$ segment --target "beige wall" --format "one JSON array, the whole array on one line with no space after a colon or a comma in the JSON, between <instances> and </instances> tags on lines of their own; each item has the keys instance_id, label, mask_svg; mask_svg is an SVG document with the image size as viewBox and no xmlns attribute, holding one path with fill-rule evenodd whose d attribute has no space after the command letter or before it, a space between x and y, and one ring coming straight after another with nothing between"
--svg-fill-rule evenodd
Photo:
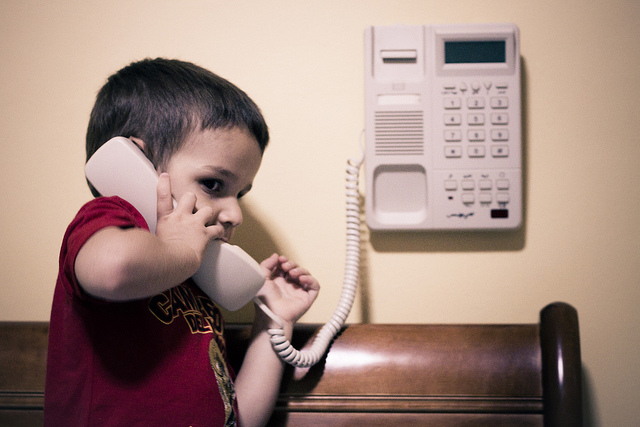
<instances>
[{"instance_id":1,"label":"beige wall","mask_svg":"<svg viewBox=\"0 0 640 427\"><path fill-rule=\"evenodd\" d=\"M236 240L258 258L279 249L310 268L324 285L320 298L304 320L321 323L331 314L339 296L344 249L343 174L345 159L358 154L358 138L363 125L363 31L366 25L512 21L520 27L524 84L524 137L526 145L526 223L522 231L510 234L375 234L363 242L365 268L361 296L349 320L356 322L536 322L539 310L550 301L563 300L575 305L580 315L583 359L587 383L588 421L595 425L632 426L639 421L640 372L638 368L640 284L640 196L640 134L640 3L634 0L598 1L337 1L118 1L103 2L3 0L0 4L0 97L1 279L0 320L47 320L56 273L59 243L70 218L90 196L83 179L83 137L94 95L108 75L130 61L149 56L177 57L199 63L239 84L261 105L270 125L273 137L256 184L245 205L246 226Z\"/></svg>"}]
</instances>

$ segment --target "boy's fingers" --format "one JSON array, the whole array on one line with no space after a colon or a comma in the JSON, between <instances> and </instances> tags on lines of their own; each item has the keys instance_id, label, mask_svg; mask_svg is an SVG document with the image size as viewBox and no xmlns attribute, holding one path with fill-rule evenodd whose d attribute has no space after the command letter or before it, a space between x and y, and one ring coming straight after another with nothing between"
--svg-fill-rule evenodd
<instances>
[{"instance_id":1,"label":"boy's fingers","mask_svg":"<svg viewBox=\"0 0 640 427\"><path fill-rule=\"evenodd\" d=\"M320 287L319 283L316 279L311 276L307 275L305 275L300 277L300 281L304 289L308 291L319 291Z\"/></svg>"},{"instance_id":2,"label":"boy's fingers","mask_svg":"<svg viewBox=\"0 0 640 427\"><path fill-rule=\"evenodd\" d=\"M200 209L199 209L193 214L195 215L202 220L202 221L205 225L213 221L213 210L210 206L205 206Z\"/></svg>"},{"instance_id":3,"label":"boy's fingers","mask_svg":"<svg viewBox=\"0 0 640 427\"><path fill-rule=\"evenodd\" d=\"M277 267L278 263L278 255L274 253L268 258L261 262L260 264L264 271L266 275L270 276L274 269Z\"/></svg>"},{"instance_id":4,"label":"boy's fingers","mask_svg":"<svg viewBox=\"0 0 640 427\"><path fill-rule=\"evenodd\" d=\"M158 179L157 194L157 208L158 218L169 214L173 211L173 202L171 193L170 176L166 173L161 173Z\"/></svg>"},{"instance_id":5,"label":"boy's fingers","mask_svg":"<svg viewBox=\"0 0 640 427\"><path fill-rule=\"evenodd\" d=\"M180 211L184 213L195 213L195 207L197 199L195 195L190 192L186 192L180 199L176 205L176 210Z\"/></svg>"}]
</instances>

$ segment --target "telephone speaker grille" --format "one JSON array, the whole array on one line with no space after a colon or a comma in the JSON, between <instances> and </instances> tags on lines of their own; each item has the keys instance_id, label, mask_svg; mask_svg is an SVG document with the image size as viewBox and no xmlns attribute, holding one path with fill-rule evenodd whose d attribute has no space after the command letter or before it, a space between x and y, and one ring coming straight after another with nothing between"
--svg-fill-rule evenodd
<instances>
[{"instance_id":1,"label":"telephone speaker grille","mask_svg":"<svg viewBox=\"0 0 640 427\"><path fill-rule=\"evenodd\" d=\"M375 111L375 155L422 155L424 151L424 113L421 111Z\"/></svg>"}]
</instances>

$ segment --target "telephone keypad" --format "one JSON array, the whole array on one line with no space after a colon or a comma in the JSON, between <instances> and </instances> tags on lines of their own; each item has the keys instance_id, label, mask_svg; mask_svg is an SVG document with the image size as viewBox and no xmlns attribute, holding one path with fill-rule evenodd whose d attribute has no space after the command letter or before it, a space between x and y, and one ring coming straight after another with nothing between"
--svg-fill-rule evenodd
<instances>
[{"instance_id":1,"label":"telephone keypad","mask_svg":"<svg viewBox=\"0 0 640 427\"><path fill-rule=\"evenodd\" d=\"M449 146L445 146L445 158L459 158L466 157L470 159L484 158L488 155L495 158L502 158L509 157L509 132L507 128L509 124L509 98L506 93L509 84L502 82L493 82L488 80L483 82L474 81L453 83L449 81L443 85L443 90L446 95L443 99L443 122L446 128L444 132L444 142L448 145L470 144L467 148L455 149ZM488 144L486 148L483 143Z\"/></svg>"}]
</instances>

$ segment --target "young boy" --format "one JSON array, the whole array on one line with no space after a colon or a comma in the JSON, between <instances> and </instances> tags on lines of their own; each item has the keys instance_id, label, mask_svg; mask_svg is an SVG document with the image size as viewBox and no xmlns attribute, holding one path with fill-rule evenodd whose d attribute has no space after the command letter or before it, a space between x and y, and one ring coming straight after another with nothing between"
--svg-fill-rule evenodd
<instances>
[{"instance_id":1,"label":"young boy","mask_svg":"<svg viewBox=\"0 0 640 427\"><path fill-rule=\"evenodd\" d=\"M238 200L250 190L268 140L268 129L258 107L244 92L225 80L193 64L175 60L155 59L133 63L111 76L98 94L90 119L86 139L87 159L105 142L115 136L128 136L140 147L159 172L157 231L152 235L141 215L127 202L117 197L99 197L83 206L65 233L60 255L60 265L51 314L45 399L45 426L152 425L183 426L262 425L268 420L277 396L284 365L272 349L266 329L277 326L260 310L256 310L253 338L237 376L227 367L222 315L216 306L190 279L200 266L205 248L212 239L229 240L233 231L243 220ZM305 313L317 296L319 285L309 272L276 253L260 263L268 280L258 294L283 321L290 337L295 321ZM178 201L174 209L171 197Z\"/></svg>"}]
</instances>

